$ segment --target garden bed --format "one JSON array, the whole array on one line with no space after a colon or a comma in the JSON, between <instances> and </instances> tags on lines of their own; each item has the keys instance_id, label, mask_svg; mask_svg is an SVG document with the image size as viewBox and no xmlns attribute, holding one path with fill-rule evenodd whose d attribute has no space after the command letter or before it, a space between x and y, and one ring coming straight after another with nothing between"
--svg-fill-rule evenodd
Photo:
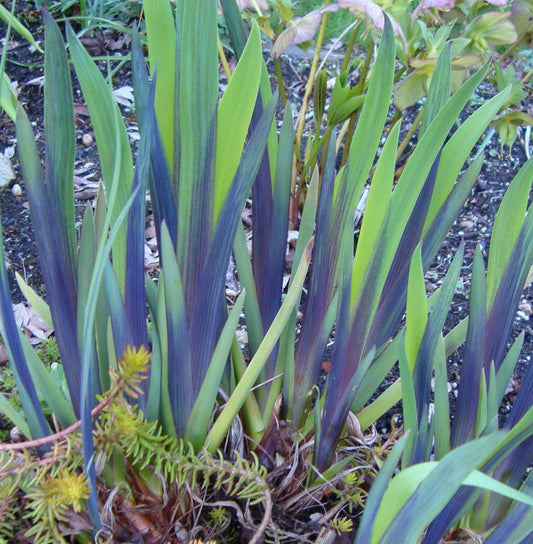
<instances>
[{"instance_id":1,"label":"garden bed","mask_svg":"<svg viewBox=\"0 0 533 544\"><path fill-rule=\"evenodd\" d=\"M525 160L525 142L519 138L511 150L501 148L495 134L485 149L486 159L480 176L461 213L450 232L443 247L426 275L426 286L428 294L438 288L461 241L465 240L465 257L446 329L450 329L467 315L471 268L475 246L480 243L483 253L487 253L495 215L505 190ZM20 192L7 187L0 194L6 260L14 303L21 303L22 296L13 278L16 271L38 292L44 295L20 170L15 156L13 160L16 176L13 182L23 186ZM81 219L85 206L93 203L98 186L99 175L97 150L83 99L76 81L74 81L77 147L75 167L75 200L77 216ZM19 99L28 112L41 150L43 152L43 93L40 84L40 56L28 49L27 44L14 41L11 45L8 72L11 79L18 82L20 90ZM513 331L514 336L525 330L525 340L521 357L501 408L502 420L510 409L533 350L533 335L530 318L532 314L533 290L530 286L524 291ZM125 91L131 83L129 64L124 64L113 76L113 89L122 90L117 98L122 101L132 146L135 147L138 135L132 108ZM98 33L84 41L93 55L115 55L127 52L127 41L121 34ZM158 260L152 244L154 234L149 214L146 220L145 264L148 271L157 272ZM292 98L299 103L298 82L306 79L298 71L306 72L306 60L290 58L285 60L294 74L295 82L287 86L296 92ZM456 394L457 384L461 378L460 352L449 357L448 372L452 400ZM4 149L17 144L13 125L5 121L0 142ZM386 439L391 430L386 418L381 418L377 429ZM494 89L487 84L479 91L486 98L494 94ZM302 532L308 530L310 525L306 519L301 525ZM387 378L388 384L397 377L397 371ZM405 131L412 117L408 114L405 119ZM101 67L105 74L109 66L105 61ZM387 415L389 421L396 415L394 411ZM394 427L402 420L395 419ZM29 336L34 333L27 326Z\"/></svg>"}]
</instances>

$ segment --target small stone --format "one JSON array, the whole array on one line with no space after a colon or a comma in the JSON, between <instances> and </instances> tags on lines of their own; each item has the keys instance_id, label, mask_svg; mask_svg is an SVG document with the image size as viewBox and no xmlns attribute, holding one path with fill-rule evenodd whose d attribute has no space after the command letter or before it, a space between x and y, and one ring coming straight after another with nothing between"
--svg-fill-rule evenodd
<instances>
[{"instance_id":1,"label":"small stone","mask_svg":"<svg viewBox=\"0 0 533 544\"><path fill-rule=\"evenodd\" d=\"M10 160L7 156L0 152L0 186L4 186L8 184L11 180L15 179L16 176Z\"/></svg>"},{"instance_id":2,"label":"small stone","mask_svg":"<svg viewBox=\"0 0 533 544\"><path fill-rule=\"evenodd\" d=\"M9 435L12 442L19 442L23 441L25 437L24 436L21 430L16 426L14 426L10 431Z\"/></svg>"},{"instance_id":3,"label":"small stone","mask_svg":"<svg viewBox=\"0 0 533 544\"><path fill-rule=\"evenodd\" d=\"M18 184L14 184L12 187L12 192L13 196L20 196L22 193L22 189L20 185Z\"/></svg>"},{"instance_id":4,"label":"small stone","mask_svg":"<svg viewBox=\"0 0 533 544\"><path fill-rule=\"evenodd\" d=\"M467 230L471 230L474 226L474 222L470 220L465 220L458 224L461 229Z\"/></svg>"},{"instance_id":5,"label":"small stone","mask_svg":"<svg viewBox=\"0 0 533 544\"><path fill-rule=\"evenodd\" d=\"M239 344L246 345L248 342L248 335L246 330L242 329L238 329L236 332L236 336L239 343Z\"/></svg>"},{"instance_id":6,"label":"small stone","mask_svg":"<svg viewBox=\"0 0 533 544\"><path fill-rule=\"evenodd\" d=\"M92 136L90 133L87 133L82 136L82 142L84 146L88 146L92 145L93 141L93 137Z\"/></svg>"},{"instance_id":7,"label":"small stone","mask_svg":"<svg viewBox=\"0 0 533 544\"><path fill-rule=\"evenodd\" d=\"M428 293L432 293L437 290L437 285L434 283L428 280L426 280L425 283L426 292Z\"/></svg>"},{"instance_id":8,"label":"small stone","mask_svg":"<svg viewBox=\"0 0 533 544\"><path fill-rule=\"evenodd\" d=\"M518 309L522 312L527 316L529 317L529 316L533 315L533 308L530 302L524 302L519 305Z\"/></svg>"}]
</instances>

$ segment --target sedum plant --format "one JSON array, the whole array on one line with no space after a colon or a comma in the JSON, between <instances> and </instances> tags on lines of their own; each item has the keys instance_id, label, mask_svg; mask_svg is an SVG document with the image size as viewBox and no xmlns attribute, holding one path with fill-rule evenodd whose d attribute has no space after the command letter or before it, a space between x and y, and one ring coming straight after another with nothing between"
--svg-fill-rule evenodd
<instances>
[{"instance_id":1,"label":"sedum plant","mask_svg":"<svg viewBox=\"0 0 533 544\"><path fill-rule=\"evenodd\" d=\"M309 182L287 293L283 293L295 133L290 109L286 107L278 134L274 120L277 98L271 91L257 25L247 36L235 1L221 0L237 64L224 92L219 98L217 2L144 0L150 68L148 72L138 36L134 36L132 54L136 109L142 136L134 163L125 127L108 85L68 25L65 30L71 58L89 109L98 146L103 182L94 209L87 207L79 236L75 224L72 179L75 144L71 81L63 38L51 16L45 11L45 173L28 120L21 108L16 112L19 149L47 294L46 302L24 287L28 299L54 327L69 392L65 396L14 324L5 270L2 266L0 332L7 345L24 412L11 415L43 459L51 457L59 443L41 409L44 401L68 435L79 431L66 448L64 469L83 483L74 501L64 506L54 470L45 485L28 493L29 503L60 505L53 515L64 524L67 509L86 510L82 530L102 536L109 527L110 506L171 500L182 518L190 517L199 489L209 489L260 507L252 542L276 531L271 519L274 502L296 509L306 500L325 501L326 490L336 489L343 508L367 501L356 542L416 542L427 528L437 539L458 525L484 533L520 522L532 503L524 473L530 462L531 392L525 387L507 429L498 431L493 419L521 345L505 350L516 303L532 262L531 216L525 213L533 166L528 162L511 186L496 221L486 280L480 254L475 258L471 318L443 338L442 330L462 260L460 250L440 291L426 302L422 279L477 178L482 155L462 170L474 146L512 91L507 87L475 111L450 137L452 126L487 72L481 69L449 96L450 49L442 49L432 80L443 85L430 88L424 129L399 178L395 180L400 124L387 129L395 74L395 43L392 25L385 19L381 41L347 147L345 164L336 169L335 121L316 134L322 156ZM373 423L401 398L407 434L369 453L350 454L342 438L348 428L352 440ZM445 372L445 356L466 340L465 386L480 393L460 399L457 418L450 429ZM152 204L161 264L157 282L144 274L144 232L147 190ZM243 292L228 304L225 286L227 266L233 252ZM252 247L249 255L240 215L249 193L252 197ZM402 379L369 405L369 401L397 360ZM318 391L324 349L334 331L331 369L323 392ZM353 228L357 205L369 180L367 203L356 245ZM352 475L365 462L374 480L369 493L363 478L358 489ZM242 313L248 337L246 357L234 335ZM151 539L156 542L167 519L151 515ZM351 526L340 514L328 527L335 534ZM430 420L431 376L435 375L434 415ZM124 486L128 498L107 491ZM471 515L474 503L484 505L477 517ZM531 531L526 519L520 530Z\"/></svg>"}]
</instances>

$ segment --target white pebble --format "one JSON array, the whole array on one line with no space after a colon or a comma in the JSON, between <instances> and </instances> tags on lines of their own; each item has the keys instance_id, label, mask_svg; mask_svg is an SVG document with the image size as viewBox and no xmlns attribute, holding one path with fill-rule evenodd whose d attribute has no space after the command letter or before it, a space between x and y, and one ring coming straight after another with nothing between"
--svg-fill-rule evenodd
<instances>
[{"instance_id":1,"label":"white pebble","mask_svg":"<svg viewBox=\"0 0 533 544\"><path fill-rule=\"evenodd\" d=\"M82 136L82 142L84 146L90 146L93 142L93 138L91 134L89 133L87 133Z\"/></svg>"}]
</instances>

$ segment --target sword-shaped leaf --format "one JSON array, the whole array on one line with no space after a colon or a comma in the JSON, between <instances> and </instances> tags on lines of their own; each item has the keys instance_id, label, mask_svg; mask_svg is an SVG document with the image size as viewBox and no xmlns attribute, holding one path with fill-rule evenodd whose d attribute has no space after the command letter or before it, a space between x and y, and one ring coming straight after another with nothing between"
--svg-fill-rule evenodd
<instances>
[{"instance_id":1,"label":"sword-shaped leaf","mask_svg":"<svg viewBox=\"0 0 533 544\"><path fill-rule=\"evenodd\" d=\"M57 341L64 367L67 381L76 410L78 406L80 383L80 364L77 334L77 272L76 233L74 219L73 170L75 144L73 102L69 68L63 42L59 29L49 14L44 14L47 45L45 60L45 77L46 83L45 100L46 164L45 178L41 173L39 157L27 116L21 109L17 115L17 134L19 142L20 158L30 206L32 221L42 269L43 280L46 288Z\"/></svg>"},{"instance_id":2,"label":"sword-shaped leaf","mask_svg":"<svg viewBox=\"0 0 533 544\"><path fill-rule=\"evenodd\" d=\"M494 530L485 541L485 544L500 544L504 542L507 544L525 544L530 541L533 536L533 517L531 514L532 509L528 504L516 503L512 505L507 514L497 525ZM533 495L533 478L529 475L522 490L529 495Z\"/></svg>"},{"instance_id":3,"label":"sword-shaped leaf","mask_svg":"<svg viewBox=\"0 0 533 544\"><path fill-rule=\"evenodd\" d=\"M472 149L488 125L503 105L509 94L509 88L492 98L475 111L459 128L450 138L442 150L441 163L435 184L435 190L426 222L425 231L434 221L436 215L447 197L453 189L456 180L470 154ZM454 103L456 94L448 102ZM469 80L464 84L469 86ZM478 76L473 76L476 80Z\"/></svg>"},{"instance_id":4,"label":"sword-shaped leaf","mask_svg":"<svg viewBox=\"0 0 533 544\"><path fill-rule=\"evenodd\" d=\"M372 537L371 544L389 544L401 542L405 544L416 544L427 525L432 521L463 484L469 475L500 447L502 442L502 434L497 434L482 438L453 450L440 461L415 465L403 471L393 480L381 502Z\"/></svg>"},{"instance_id":5,"label":"sword-shaped leaf","mask_svg":"<svg viewBox=\"0 0 533 544\"><path fill-rule=\"evenodd\" d=\"M192 359L195 363L195 372L193 390L196 396L202 383L214 350L224 317L222 304L224 300L225 275L242 208L260 165L274 114L277 97L273 97L265 109L251 136L219 216L212 241L205 259L205 264L198 280L198 287L190 320L191 342L190 346Z\"/></svg>"},{"instance_id":6,"label":"sword-shaped leaf","mask_svg":"<svg viewBox=\"0 0 533 544\"><path fill-rule=\"evenodd\" d=\"M455 414L451 429L451 447L456 447L473 438L478 414L478 404L482 373L484 364L483 342L486 331L486 298L485 269L479 245L475 253L472 272L468 329L460 381L458 389L458 397Z\"/></svg>"},{"instance_id":7,"label":"sword-shaped leaf","mask_svg":"<svg viewBox=\"0 0 533 544\"><path fill-rule=\"evenodd\" d=\"M216 136L216 111L218 99L217 10L216 2L196 2L189 1L179 3L177 16L180 39L179 55L176 60L180 86L176 88L179 120L178 143L175 152L179 154L178 191L178 261L182 274L187 311L191 315L195 298L199 290L199 282L213 234L213 206Z\"/></svg>"},{"instance_id":8,"label":"sword-shaped leaf","mask_svg":"<svg viewBox=\"0 0 533 544\"><path fill-rule=\"evenodd\" d=\"M139 348L142 344L148 348L144 287L145 267L144 263L145 243L146 192L150 162L152 157L151 144L153 140L153 133L156 129L155 111L153 106L156 83L155 78L147 97L147 105L143 122L144 128L139 145L132 190L138 193L128 216L128 225L126 259L126 280L124 298L124 303L127 317L132 336L129 340L129 345ZM148 380L144 380L141 385L146 391L149 384ZM116 346L118 353L123 353L126 346ZM165 157L159 157L160 161Z\"/></svg>"},{"instance_id":9,"label":"sword-shaped leaf","mask_svg":"<svg viewBox=\"0 0 533 544\"><path fill-rule=\"evenodd\" d=\"M0 269L0 334L6 347L23 409L31 438L39 438L52 433L44 415L37 394L35 386L23 349L13 312L3 248L3 237L0 228L0 257L2 261Z\"/></svg>"},{"instance_id":10,"label":"sword-shaped leaf","mask_svg":"<svg viewBox=\"0 0 533 544\"><path fill-rule=\"evenodd\" d=\"M177 246L177 218L178 208L176 200L176 192L173 187L169 164L165 154L159 125L155 124L151 129L152 135L149 177L149 183L157 240L161 241L161 225L165 221L175 248ZM132 71L137 118L142 133L144 122L145 110L148 104L148 96L150 88L150 84L140 40L138 33L134 32L132 38Z\"/></svg>"},{"instance_id":11,"label":"sword-shaped leaf","mask_svg":"<svg viewBox=\"0 0 533 544\"><path fill-rule=\"evenodd\" d=\"M111 88L107 84L102 74L68 24L66 34L74 65L89 111L96 138L102 175L104 181L112 223L116 221L131 193L133 177L133 162L128 135L117 104L113 96ZM117 279L123 292L125 283L127 224L124 224L118 235L116 243L113 249L113 267L117 275ZM116 201L112 202L110 195L116 193ZM116 160L120 155L120 161Z\"/></svg>"},{"instance_id":12,"label":"sword-shaped leaf","mask_svg":"<svg viewBox=\"0 0 533 544\"><path fill-rule=\"evenodd\" d=\"M160 250L165 266L160 281L159 289L164 288L164 307L165 315L158 320L160 333L166 332L166 336L161 336L162 341L166 343L166 349L162 352L167 361L167 373L162 373L162 386L167 383L170 403L177 435L181 437L184 435L189 415L196 397L193 390L192 361L190 350L190 335L186 312L182 281L172 242L165 224L162 225Z\"/></svg>"},{"instance_id":13,"label":"sword-shaped leaf","mask_svg":"<svg viewBox=\"0 0 533 544\"><path fill-rule=\"evenodd\" d=\"M246 42L246 32L240 10L235 0L221 0L220 3L224 14L224 18L227 26L230 39L235 54L237 58L240 58Z\"/></svg>"},{"instance_id":14,"label":"sword-shaped leaf","mask_svg":"<svg viewBox=\"0 0 533 544\"><path fill-rule=\"evenodd\" d=\"M308 243L303 255L293 281L275 319L266 334L261 345L250 362L240 381L239 381L224 408L206 437L205 446L210 453L214 453L222 442L233 420L246 400L250 390L255 383L271 351L279 339L300 296L311 258L312 241Z\"/></svg>"},{"instance_id":15,"label":"sword-shaped leaf","mask_svg":"<svg viewBox=\"0 0 533 544\"><path fill-rule=\"evenodd\" d=\"M444 325L456 287L463 259L463 245L461 244L446 276L441 289L439 290L423 332L416 354L412 371L413 387L416 399L417 428L411 430L414 443L412 457L404 454L403 466L428 460L431 451L434 435L440 431L429 425L431 382L436 361L435 356L440 344ZM406 352L408 357L412 356L414 346L408 344L408 329L413 320L408 320L406 324L406 349L412 349L411 354ZM421 287L425 286L423 276L418 278ZM407 311L412 307L408 302Z\"/></svg>"},{"instance_id":16,"label":"sword-shaped leaf","mask_svg":"<svg viewBox=\"0 0 533 544\"><path fill-rule=\"evenodd\" d=\"M327 316L336 291L337 264L340 251L340 236L332 230L332 215L335 175L335 153L333 145L328 148L318 200L316 223L315 245L313 249L313 268L310 276L305 305L310 311L305 310L298 342L295 349L294 381L293 390L292 419L297 426L303 423L313 394L311 390L318 380L324 347L330 334L333 322L327 323Z\"/></svg>"},{"instance_id":17,"label":"sword-shaped leaf","mask_svg":"<svg viewBox=\"0 0 533 544\"><path fill-rule=\"evenodd\" d=\"M533 177L533 159L530 159L520 170L507 190L502 201L495 219L490 245L490 257L487 272L487 303L488 307L492 306L496 296L496 292L500 286L505 269L510 261L513 248L517 240L523 224Z\"/></svg>"},{"instance_id":18,"label":"sword-shaped leaf","mask_svg":"<svg viewBox=\"0 0 533 544\"><path fill-rule=\"evenodd\" d=\"M388 486L396 470L406 442L408 435L403 435L397 442L385 461L372 485L367 499L359 528L357 532L357 536L354 544L372 544L374 531L375 532L384 530L376 525L376 519L380 510L380 505L387 491Z\"/></svg>"},{"instance_id":19,"label":"sword-shaped leaf","mask_svg":"<svg viewBox=\"0 0 533 544\"><path fill-rule=\"evenodd\" d=\"M246 46L232 75L218 107L217 120L216 156L214 198L214 223L216 223L231 183L237 170L245 142L257 97L262 63L260 33L258 25L254 25L248 39Z\"/></svg>"},{"instance_id":20,"label":"sword-shaped leaf","mask_svg":"<svg viewBox=\"0 0 533 544\"><path fill-rule=\"evenodd\" d=\"M145 14L150 65L153 76L156 68L160 74L155 94L155 110L165 152L166 162L172 173L174 166L174 157L176 110L177 106L176 101L176 56L177 52L176 25L173 10L169 2L158 0L145 0L143 7ZM197 65L198 73L203 70L203 66Z\"/></svg>"},{"instance_id":21,"label":"sword-shaped leaf","mask_svg":"<svg viewBox=\"0 0 533 544\"><path fill-rule=\"evenodd\" d=\"M449 41L442 49L437 60L431 79L431 83L429 88L424 106L422 119L419 134L422 135L443 106L447 101L451 93L452 79L451 50L451 44Z\"/></svg>"},{"instance_id":22,"label":"sword-shaped leaf","mask_svg":"<svg viewBox=\"0 0 533 544\"><path fill-rule=\"evenodd\" d=\"M221 380L227 361L244 302L244 290L234 305L220 335L209 366L191 412L185 433L185 439L189 441L197 451L203 446L208 430Z\"/></svg>"}]
</instances>

